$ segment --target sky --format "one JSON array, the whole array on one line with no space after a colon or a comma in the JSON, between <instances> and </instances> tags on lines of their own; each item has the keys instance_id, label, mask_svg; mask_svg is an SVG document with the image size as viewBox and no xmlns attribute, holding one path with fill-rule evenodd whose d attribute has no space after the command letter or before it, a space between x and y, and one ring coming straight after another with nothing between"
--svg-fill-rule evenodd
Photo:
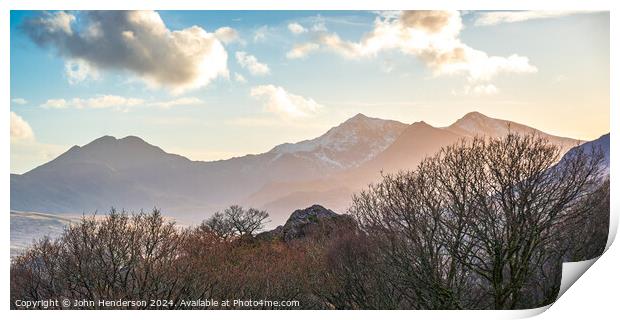
<instances>
[{"instance_id":1,"label":"sky","mask_svg":"<svg viewBox=\"0 0 620 320\"><path fill-rule=\"evenodd\" d=\"M105 134L119 138L134 134L168 152L180 154L194 160L214 160L265 152L278 144L314 138L356 114L411 123L421 120L435 126L447 126L470 111L522 123L555 135L590 141L609 131L609 12L457 11L366 12L360 11L117 11L102 12L74 11L12 11L10 24L11 94L11 173L24 173L56 157L74 145L83 145Z\"/></svg>"}]
</instances>

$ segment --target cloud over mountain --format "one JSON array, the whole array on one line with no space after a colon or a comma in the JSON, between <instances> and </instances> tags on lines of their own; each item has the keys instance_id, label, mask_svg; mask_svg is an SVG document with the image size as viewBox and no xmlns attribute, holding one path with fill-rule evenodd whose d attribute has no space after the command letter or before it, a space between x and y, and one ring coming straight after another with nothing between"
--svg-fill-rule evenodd
<instances>
[{"instance_id":1,"label":"cloud over mountain","mask_svg":"<svg viewBox=\"0 0 620 320\"><path fill-rule=\"evenodd\" d=\"M311 98L307 98L287 92L284 88L272 85L262 85L251 88L250 96L263 101L264 109L265 111L277 114L284 118L295 118L306 117L315 114L322 106L316 102Z\"/></svg>"},{"instance_id":2,"label":"cloud over mountain","mask_svg":"<svg viewBox=\"0 0 620 320\"><path fill-rule=\"evenodd\" d=\"M119 70L128 71L152 86L165 87L176 93L205 86L218 77L228 77L227 54L222 43L214 33L210 33L199 27L195 26L180 30L170 30L165 24L158 13L151 11L85 11L80 14L80 22L76 23L76 15L64 12L46 13L26 20L21 27L38 46L54 48L58 55L66 59L68 64L74 64L67 74L75 80L85 80L87 71L94 72L101 70ZM220 36L230 40L230 30L220 29Z\"/></svg>"},{"instance_id":3,"label":"cloud over mountain","mask_svg":"<svg viewBox=\"0 0 620 320\"><path fill-rule=\"evenodd\" d=\"M466 76L470 83L487 83L500 73L532 73L537 71L536 67L532 65L527 57L514 54L507 57L489 55L483 51L475 49L462 42L459 36L463 28L461 14L457 11L404 11L399 13L386 15L379 15L375 20L373 29L361 37L359 41L353 41L343 40L337 33L317 32L311 41L294 46L286 56L290 58L301 58L320 48L332 51L348 59L357 59L376 56L381 52L395 50L407 55L412 55L423 61L436 75L450 75L457 74Z\"/></svg>"},{"instance_id":4,"label":"cloud over mountain","mask_svg":"<svg viewBox=\"0 0 620 320\"><path fill-rule=\"evenodd\" d=\"M584 11L574 11L567 10L563 11L497 11L480 13L475 21L475 25L482 26L495 25L503 23L512 23L530 20L563 17L579 13Z\"/></svg>"}]
</instances>

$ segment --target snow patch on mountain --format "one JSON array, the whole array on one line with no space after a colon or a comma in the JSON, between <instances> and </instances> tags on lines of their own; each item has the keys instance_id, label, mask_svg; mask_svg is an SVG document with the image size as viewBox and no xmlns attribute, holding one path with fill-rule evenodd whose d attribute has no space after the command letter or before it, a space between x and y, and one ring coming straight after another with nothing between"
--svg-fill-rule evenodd
<instances>
[{"instance_id":1,"label":"snow patch on mountain","mask_svg":"<svg viewBox=\"0 0 620 320\"><path fill-rule=\"evenodd\" d=\"M497 137L505 136L509 131L512 124L510 121L490 118L478 112L470 112L447 128L452 131L468 136L474 136L479 135Z\"/></svg>"},{"instance_id":2,"label":"snow patch on mountain","mask_svg":"<svg viewBox=\"0 0 620 320\"><path fill-rule=\"evenodd\" d=\"M290 154L318 161L328 166L340 168L348 168L356 166L372 158L387 148L400 134L406 128L405 124L396 121L371 118L360 113L341 124L332 128L324 134L312 140L306 140L296 143L287 143L276 146L268 153L275 154L274 161L284 154Z\"/></svg>"}]
</instances>

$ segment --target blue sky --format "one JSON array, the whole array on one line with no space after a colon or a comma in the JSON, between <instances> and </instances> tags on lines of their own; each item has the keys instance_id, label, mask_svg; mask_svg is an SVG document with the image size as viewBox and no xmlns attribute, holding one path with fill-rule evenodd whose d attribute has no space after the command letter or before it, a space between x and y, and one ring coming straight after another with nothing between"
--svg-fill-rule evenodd
<instances>
[{"instance_id":1,"label":"blue sky","mask_svg":"<svg viewBox=\"0 0 620 320\"><path fill-rule=\"evenodd\" d=\"M52 159L73 145L82 145L103 135L123 136L136 135L168 151L181 154L195 160L212 160L266 151L277 144L313 138L357 113L409 123L422 120L437 126L446 126L471 110L527 124L553 134L589 140L609 131L609 14L604 12L581 13L569 12L419 12L415 13L342 11L177 11L95 14L84 12L43 12L11 11L11 172L21 173Z\"/></svg>"}]
</instances>

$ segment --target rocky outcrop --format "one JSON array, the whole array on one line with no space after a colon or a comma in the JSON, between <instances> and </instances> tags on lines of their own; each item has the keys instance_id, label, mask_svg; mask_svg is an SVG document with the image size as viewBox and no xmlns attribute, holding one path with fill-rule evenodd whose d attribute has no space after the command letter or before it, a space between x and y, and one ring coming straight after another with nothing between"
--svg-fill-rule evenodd
<instances>
[{"instance_id":1,"label":"rocky outcrop","mask_svg":"<svg viewBox=\"0 0 620 320\"><path fill-rule=\"evenodd\" d=\"M323 220L330 218L336 217L339 215L331 210L325 208L319 205L313 205L311 207L294 211L285 224L283 228L283 240L287 242L297 238L301 238L305 235L305 231L310 224L319 224Z\"/></svg>"},{"instance_id":2,"label":"rocky outcrop","mask_svg":"<svg viewBox=\"0 0 620 320\"><path fill-rule=\"evenodd\" d=\"M282 238L283 230L283 226L279 226L274 229L269 231L262 232L255 235L255 240L266 241L281 240Z\"/></svg>"},{"instance_id":3,"label":"rocky outcrop","mask_svg":"<svg viewBox=\"0 0 620 320\"><path fill-rule=\"evenodd\" d=\"M307 208L294 211L283 226L279 226L273 230L261 233L255 236L257 240L278 240L288 242L298 239L309 237L330 237L336 234L338 230L355 228L355 223L351 216L343 214L339 214L322 206L316 204Z\"/></svg>"}]
</instances>

